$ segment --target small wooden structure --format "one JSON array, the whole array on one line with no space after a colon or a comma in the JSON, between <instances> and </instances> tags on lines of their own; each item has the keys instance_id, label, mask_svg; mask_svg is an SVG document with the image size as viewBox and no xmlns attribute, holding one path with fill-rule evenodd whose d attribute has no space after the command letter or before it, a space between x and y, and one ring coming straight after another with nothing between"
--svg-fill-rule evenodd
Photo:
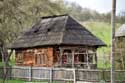
<instances>
[{"instance_id":1,"label":"small wooden structure","mask_svg":"<svg viewBox=\"0 0 125 83\"><path fill-rule=\"evenodd\" d=\"M52 16L42 17L33 27L28 30L23 34L16 40L15 41L10 48L15 50L16 54L16 65L21 66L21 65L26 66L32 66L51 67L69 67L88 68L96 68L97 64L97 57L96 52L97 48L101 46L105 46L105 44L99 39L95 36L83 26L81 25L69 15L60 15L56 16Z\"/></svg>"},{"instance_id":2,"label":"small wooden structure","mask_svg":"<svg viewBox=\"0 0 125 83\"><path fill-rule=\"evenodd\" d=\"M116 51L115 60L116 64L115 62L116 66L116 69L125 69L125 24L124 24L117 30L116 35Z\"/></svg>"}]
</instances>

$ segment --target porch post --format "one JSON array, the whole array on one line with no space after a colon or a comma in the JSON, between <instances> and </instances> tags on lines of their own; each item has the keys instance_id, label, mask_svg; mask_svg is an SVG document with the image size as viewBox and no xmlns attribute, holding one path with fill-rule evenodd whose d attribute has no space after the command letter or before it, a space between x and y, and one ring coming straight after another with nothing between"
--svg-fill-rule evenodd
<instances>
[{"instance_id":1,"label":"porch post","mask_svg":"<svg viewBox=\"0 0 125 83\"><path fill-rule=\"evenodd\" d=\"M63 49L62 48L58 48L60 49L60 66L62 66L62 61Z\"/></svg>"},{"instance_id":2,"label":"porch post","mask_svg":"<svg viewBox=\"0 0 125 83\"><path fill-rule=\"evenodd\" d=\"M97 53L95 53L95 62L97 65Z\"/></svg>"},{"instance_id":3,"label":"porch post","mask_svg":"<svg viewBox=\"0 0 125 83\"><path fill-rule=\"evenodd\" d=\"M97 47L94 51L95 54L94 55L95 58L94 58L96 66L97 68L98 59L97 61L98 56L97 58L97 53L96 49L97 51Z\"/></svg>"},{"instance_id":4,"label":"porch post","mask_svg":"<svg viewBox=\"0 0 125 83\"><path fill-rule=\"evenodd\" d=\"M88 48L86 52L87 60L87 69L90 69L89 58Z\"/></svg>"},{"instance_id":5,"label":"porch post","mask_svg":"<svg viewBox=\"0 0 125 83\"><path fill-rule=\"evenodd\" d=\"M87 55L87 67L89 70L88 58L88 51L86 57Z\"/></svg>"},{"instance_id":6,"label":"porch post","mask_svg":"<svg viewBox=\"0 0 125 83\"><path fill-rule=\"evenodd\" d=\"M74 60L75 52L73 48L72 53L72 68L74 68Z\"/></svg>"}]
</instances>

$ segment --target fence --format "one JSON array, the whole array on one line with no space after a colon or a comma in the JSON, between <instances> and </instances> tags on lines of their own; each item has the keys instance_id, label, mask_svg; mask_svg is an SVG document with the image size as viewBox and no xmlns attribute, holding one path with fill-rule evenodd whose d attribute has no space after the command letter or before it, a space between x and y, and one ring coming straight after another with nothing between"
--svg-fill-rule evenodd
<instances>
[{"instance_id":1,"label":"fence","mask_svg":"<svg viewBox=\"0 0 125 83\"><path fill-rule=\"evenodd\" d=\"M46 80L50 82L51 83L52 83L53 79L55 81L70 81L75 83L75 69L61 68L53 68L39 67L25 67L13 66L11 76L12 78L16 78L27 79L30 81L35 80Z\"/></svg>"},{"instance_id":2,"label":"fence","mask_svg":"<svg viewBox=\"0 0 125 83\"><path fill-rule=\"evenodd\" d=\"M77 74L77 80L81 81L92 82L100 82L98 81L103 80L107 82L110 82L110 70L92 70L82 69L78 69L76 76ZM115 79L116 83L125 83L125 70L116 70L115 73Z\"/></svg>"},{"instance_id":3,"label":"fence","mask_svg":"<svg viewBox=\"0 0 125 83\"><path fill-rule=\"evenodd\" d=\"M86 69L82 69L66 68L54 68L38 67L27 67L17 66L13 66L10 70L8 74L8 77L21 79L25 79L30 81L35 80L49 81L47 82L52 83L54 81L62 81L67 82L65 81L76 83L78 81L90 82L95 83L100 82L100 80L103 80L107 82L110 82L110 70L98 70L96 69L92 70ZM116 70L115 73L115 79L116 83L125 83L125 70Z\"/></svg>"}]
</instances>

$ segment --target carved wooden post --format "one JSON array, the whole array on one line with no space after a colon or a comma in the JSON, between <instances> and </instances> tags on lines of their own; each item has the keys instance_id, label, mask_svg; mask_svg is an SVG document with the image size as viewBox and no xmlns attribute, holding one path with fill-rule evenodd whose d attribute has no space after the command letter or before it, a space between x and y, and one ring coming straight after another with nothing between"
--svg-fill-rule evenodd
<instances>
[{"instance_id":1,"label":"carved wooden post","mask_svg":"<svg viewBox=\"0 0 125 83\"><path fill-rule=\"evenodd\" d=\"M63 50L62 48L58 48L60 49L60 66L62 66L62 62Z\"/></svg>"},{"instance_id":2,"label":"carved wooden post","mask_svg":"<svg viewBox=\"0 0 125 83\"><path fill-rule=\"evenodd\" d=\"M88 51L86 55L87 57L87 69L90 69L89 62L88 53Z\"/></svg>"},{"instance_id":3,"label":"carved wooden post","mask_svg":"<svg viewBox=\"0 0 125 83\"><path fill-rule=\"evenodd\" d=\"M72 68L74 68L74 59L75 53L74 49L72 49Z\"/></svg>"},{"instance_id":4,"label":"carved wooden post","mask_svg":"<svg viewBox=\"0 0 125 83\"><path fill-rule=\"evenodd\" d=\"M97 68L98 59L97 61L98 56L97 58L97 53L95 51L95 63Z\"/></svg>"},{"instance_id":5,"label":"carved wooden post","mask_svg":"<svg viewBox=\"0 0 125 83\"><path fill-rule=\"evenodd\" d=\"M90 69L89 58L88 47L86 53L87 65L87 69Z\"/></svg>"}]
</instances>

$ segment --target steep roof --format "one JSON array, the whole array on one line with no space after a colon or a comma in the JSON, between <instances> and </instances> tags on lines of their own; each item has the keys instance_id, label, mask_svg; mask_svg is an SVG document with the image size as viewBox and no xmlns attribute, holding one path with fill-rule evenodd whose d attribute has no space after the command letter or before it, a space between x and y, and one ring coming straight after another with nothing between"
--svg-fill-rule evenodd
<instances>
[{"instance_id":1,"label":"steep roof","mask_svg":"<svg viewBox=\"0 0 125 83\"><path fill-rule=\"evenodd\" d=\"M95 36L83 26L81 25L71 17L68 15L57 15L59 16L54 16L42 17L40 21L37 23L31 28L23 34L16 40L15 41L12 45L11 48L15 48L13 49L20 48L24 48L40 46L55 45L80 45L97 46L104 46L105 44L99 39Z\"/></svg>"},{"instance_id":2,"label":"steep roof","mask_svg":"<svg viewBox=\"0 0 125 83\"><path fill-rule=\"evenodd\" d=\"M117 37L125 36L125 24L124 24L117 30L116 34L116 38Z\"/></svg>"}]
</instances>

